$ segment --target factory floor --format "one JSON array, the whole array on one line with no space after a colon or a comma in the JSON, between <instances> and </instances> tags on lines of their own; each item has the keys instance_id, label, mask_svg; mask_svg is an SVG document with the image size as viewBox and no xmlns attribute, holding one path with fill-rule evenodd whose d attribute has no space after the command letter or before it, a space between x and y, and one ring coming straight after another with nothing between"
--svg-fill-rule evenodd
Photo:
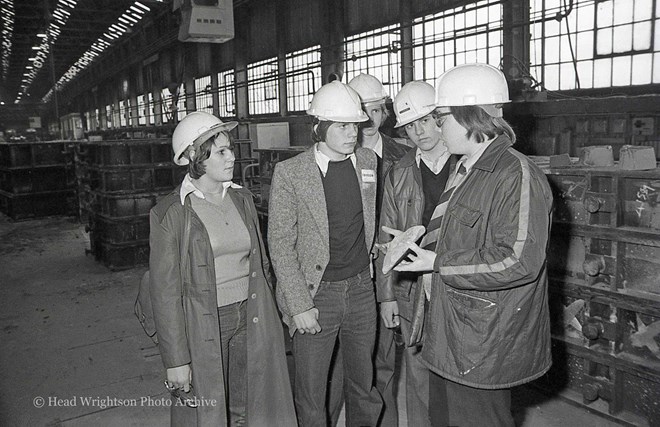
<instances>
[{"instance_id":1,"label":"factory floor","mask_svg":"<svg viewBox=\"0 0 660 427\"><path fill-rule=\"evenodd\" d=\"M15 222L0 214L0 331L2 335L0 361L2 385L0 389L0 426L156 426L169 425L169 409L163 405L168 396L163 385L163 372L158 350L142 330L133 313L137 284L146 267L112 272L85 253L90 241L83 225L74 218L61 217ZM620 424L611 419L587 411L564 397L548 397L531 388L515 388L513 395L514 414L518 425L527 427L582 426L606 427ZM401 410L400 418L405 420L405 410Z\"/></svg>"}]
</instances>

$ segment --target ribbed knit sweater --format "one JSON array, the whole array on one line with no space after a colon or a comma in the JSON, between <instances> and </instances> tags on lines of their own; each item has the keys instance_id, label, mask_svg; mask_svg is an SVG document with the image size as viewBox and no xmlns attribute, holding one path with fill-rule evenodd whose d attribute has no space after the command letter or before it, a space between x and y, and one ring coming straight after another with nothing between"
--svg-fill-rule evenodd
<instances>
[{"instance_id":1,"label":"ribbed knit sweater","mask_svg":"<svg viewBox=\"0 0 660 427\"><path fill-rule=\"evenodd\" d=\"M225 196L219 205L190 194L192 206L204 225L209 236L214 257L217 293L217 306L220 307L247 299L249 279L249 258L251 246L249 233L237 209L229 196Z\"/></svg>"}]
</instances>

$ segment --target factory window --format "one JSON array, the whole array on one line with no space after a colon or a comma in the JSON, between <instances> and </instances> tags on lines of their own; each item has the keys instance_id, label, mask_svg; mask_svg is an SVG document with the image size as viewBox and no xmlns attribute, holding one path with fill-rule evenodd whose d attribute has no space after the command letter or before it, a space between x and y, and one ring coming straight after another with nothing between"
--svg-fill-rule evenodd
<instances>
[{"instance_id":1,"label":"factory window","mask_svg":"<svg viewBox=\"0 0 660 427\"><path fill-rule=\"evenodd\" d=\"M278 63L276 58L272 58L267 60L248 65L247 71L248 85L248 104L249 114L254 115L279 113Z\"/></svg>"},{"instance_id":2,"label":"factory window","mask_svg":"<svg viewBox=\"0 0 660 427\"><path fill-rule=\"evenodd\" d=\"M196 111L204 111L213 114L213 107L212 92L211 77L208 76L195 79L195 91Z\"/></svg>"},{"instance_id":3,"label":"factory window","mask_svg":"<svg viewBox=\"0 0 660 427\"><path fill-rule=\"evenodd\" d=\"M503 54L502 31L502 7L499 1L486 0L415 19L413 23L413 38L414 78L431 82L446 70L456 65L477 62L488 63L495 66L499 66Z\"/></svg>"},{"instance_id":4,"label":"factory window","mask_svg":"<svg viewBox=\"0 0 660 427\"><path fill-rule=\"evenodd\" d=\"M296 111L305 111L308 107L312 97L317 89L322 85L321 70L320 65L321 61L320 46L313 47L287 54L286 59L287 108L289 112Z\"/></svg>"},{"instance_id":5,"label":"factory window","mask_svg":"<svg viewBox=\"0 0 660 427\"><path fill-rule=\"evenodd\" d=\"M534 23L531 27L532 36L530 50L531 75L546 89L556 90L585 89L660 83L660 15L652 0L577 0L568 4L559 0L532 0L530 18Z\"/></svg>"},{"instance_id":6,"label":"factory window","mask_svg":"<svg viewBox=\"0 0 660 427\"><path fill-rule=\"evenodd\" d=\"M148 92L147 95L147 102L145 106L145 114L147 118L149 125L154 125L155 123L155 106L152 92Z\"/></svg>"},{"instance_id":7,"label":"factory window","mask_svg":"<svg viewBox=\"0 0 660 427\"><path fill-rule=\"evenodd\" d=\"M186 97L184 85L182 83L175 92L173 95L168 88L164 88L161 93L162 105L162 118L164 124L174 119L174 113L178 122L186 115L185 97Z\"/></svg>"},{"instance_id":8,"label":"factory window","mask_svg":"<svg viewBox=\"0 0 660 427\"><path fill-rule=\"evenodd\" d=\"M369 74L379 79L392 98L401 86L401 75L400 30L399 26L394 25L363 33L346 38L344 42L346 73L346 82L361 73Z\"/></svg>"},{"instance_id":9,"label":"factory window","mask_svg":"<svg viewBox=\"0 0 660 427\"><path fill-rule=\"evenodd\" d=\"M88 124L90 130L98 130L101 128L101 124L99 122L101 117L101 113L98 108L95 108L93 112L92 110L91 117L92 121L91 124Z\"/></svg>"},{"instance_id":10,"label":"factory window","mask_svg":"<svg viewBox=\"0 0 660 427\"><path fill-rule=\"evenodd\" d=\"M90 126L92 126L92 120L91 118L93 113L92 113L88 111L84 113L86 126L85 130L88 131L94 129Z\"/></svg>"},{"instance_id":11,"label":"factory window","mask_svg":"<svg viewBox=\"0 0 660 427\"><path fill-rule=\"evenodd\" d=\"M219 104L218 109L220 117L231 117L236 115L235 105L234 69L218 73L218 98Z\"/></svg>"},{"instance_id":12,"label":"factory window","mask_svg":"<svg viewBox=\"0 0 660 427\"><path fill-rule=\"evenodd\" d=\"M113 118L112 120L113 124L113 128L119 128L121 127L120 114L120 108L118 103L113 103L112 106L112 114Z\"/></svg>"},{"instance_id":13,"label":"factory window","mask_svg":"<svg viewBox=\"0 0 660 427\"><path fill-rule=\"evenodd\" d=\"M145 104L144 97L144 95L138 95L137 98L137 103L136 107L137 109L138 125L146 125L146 117L148 110L148 106L149 105Z\"/></svg>"},{"instance_id":14,"label":"factory window","mask_svg":"<svg viewBox=\"0 0 660 427\"><path fill-rule=\"evenodd\" d=\"M113 107L110 105L106 105L105 110L105 129L110 129L114 128L113 123Z\"/></svg>"},{"instance_id":15,"label":"factory window","mask_svg":"<svg viewBox=\"0 0 660 427\"><path fill-rule=\"evenodd\" d=\"M120 127L126 127L127 125L127 110L125 102L127 103L129 101L120 100L119 103L119 119Z\"/></svg>"}]
</instances>

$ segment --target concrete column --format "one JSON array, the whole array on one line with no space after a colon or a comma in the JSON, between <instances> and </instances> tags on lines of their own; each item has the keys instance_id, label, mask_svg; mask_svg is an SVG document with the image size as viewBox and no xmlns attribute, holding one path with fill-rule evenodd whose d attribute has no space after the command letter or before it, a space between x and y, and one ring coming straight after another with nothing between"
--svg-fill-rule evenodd
<instances>
[{"instance_id":1,"label":"concrete column","mask_svg":"<svg viewBox=\"0 0 660 427\"><path fill-rule=\"evenodd\" d=\"M521 71L519 61L526 67L529 67L529 25L524 23L529 21L529 6L527 0L514 0L507 2L503 2L503 70L508 80L519 78Z\"/></svg>"},{"instance_id":2,"label":"concrete column","mask_svg":"<svg viewBox=\"0 0 660 427\"><path fill-rule=\"evenodd\" d=\"M411 81L414 80L413 65L413 57L412 46L413 42L412 27L411 6L409 1L400 1L401 31L401 68L402 86Z\"/></svg>"},{"instance_id":3,"label":"concrete column","mask_svg":"<svg viewBox=\"0 0 660 427\"><path fill-rule=\"evenodd\" d=\"M323 85L336 78L343 79L344 69L344 46L343 42L344 36L343 11L343 2L338 2L326 1L321 3L321 15L327 18L321 22L323 38L321 44L321 59L322 83Z\"/></svg>"}]
</instances>

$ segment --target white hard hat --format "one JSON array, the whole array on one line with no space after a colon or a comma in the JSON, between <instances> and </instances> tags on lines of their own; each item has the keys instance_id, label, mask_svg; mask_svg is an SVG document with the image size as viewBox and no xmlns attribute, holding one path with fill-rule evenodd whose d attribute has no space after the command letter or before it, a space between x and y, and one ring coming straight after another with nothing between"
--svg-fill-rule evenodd
<instances>
[{"instance_id":1,"label":"white hard hat","mask_svg":"<svg viewBox=\"0 0 660 427\"><path fill-rule=\"evenodd\" d=\"M435 90L432 85L423 81L411 81L402 87L402 88L395 97L393 104L394 111L397 119L395 127L400 127L419 119L431 113L435 108Z\"/></svg>"},{"instance_id":2,"label":"white hard hat","mask_svg":"<svg viewBox=\"0 0 660 427\"><path fill-rule=\"evenodd\" d=\"M454 67L442 74L436 81L436 100L436 107L462 106L474 105L482 107L489 115L496 117L502 117L501 104L510 102L507 83L504 74L497 68L487 64L476 63L472 64L465 64Z\"/></svg>"},{"instance_id":3,"label":"white hard hat","mask_svg":"<svg viewBox=\"0 0 660 427\"><path fill-rule=\"evenodd\" d=\"M358 93L361 99L362 104L367 105L381 103L386 100L388 96L389 96L381 82L375 77L371 75L362 73L351 79L348 85Z\"/></svg>"},{"instance_id":4,"label":"white hard hat","mask_svg":"<svg viewBox=\"0 0 660 427\"><path fill-rule=\"evenodd\" d=\"M188 159L182 156L185 150L196 142L202 142L223 131L229 131L237 126L239 122L233 121L224 123L218 118L208 112L197 111L186 115L178 124L173 133L172 140L172 145L174 153L174 162L178 165L185 165L189 163Z\"/></svg>"},{"instance_id":5,"label":"white hard hat","mask_svg":"<svg viewBox=\"0 0 660 427\"><path fill-rule=\"evenodd\" d=\"M321 87L312 98L307 114L315 116L320 120L339 122L363 122L369 119L362 109L359 96L357 92L347 85L338 81L334 81Z\"/></svg>"}]
</instances>

